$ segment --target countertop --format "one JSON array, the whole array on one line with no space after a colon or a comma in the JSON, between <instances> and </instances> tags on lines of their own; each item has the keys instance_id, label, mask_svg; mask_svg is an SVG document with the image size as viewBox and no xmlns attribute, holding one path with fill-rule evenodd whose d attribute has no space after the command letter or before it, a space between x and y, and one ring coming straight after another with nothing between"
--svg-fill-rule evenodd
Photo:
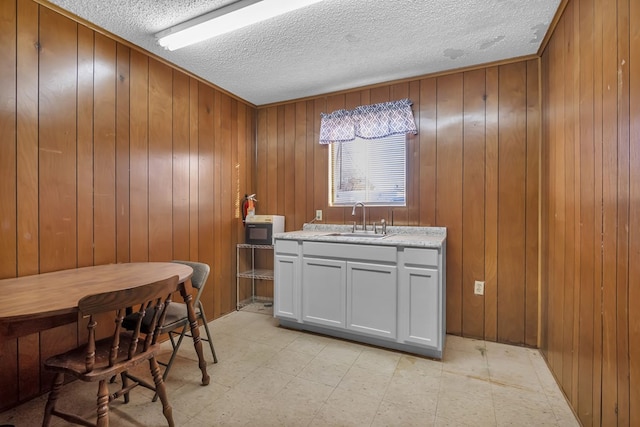
<instances>
[{"instance_id":1,"label":"countertop","mask_svg":"<svg viewBox=\"0 0 640 427\"><path fill-rule=\"evenodd\" d=\"M387 235L381 238L361 237L351 237L331 235L333 233L349 233L353 230L351 225L328 224L304 224L302 230L273 234L274 241L279 239L284 240L315 241L341 243L361 244L383 246L407 247L430 248L441 249L446 239L446 227L440 227L387 226Z\"/></svg>"}]
</instances>

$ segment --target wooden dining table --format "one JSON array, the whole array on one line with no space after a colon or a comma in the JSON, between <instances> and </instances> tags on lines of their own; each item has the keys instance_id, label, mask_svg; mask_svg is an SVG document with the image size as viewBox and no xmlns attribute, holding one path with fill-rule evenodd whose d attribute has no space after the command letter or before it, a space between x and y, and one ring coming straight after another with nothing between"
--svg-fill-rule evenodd
<instances>
[{"instance_id":1,"label":"wooden dining table","mask_svg":"<svg viewBox=\"0 0 640 427\"><path fill-rule=\"evenodd\" d=\"M87 295L136 287L168 278L175 275L179 276L179 291L186 305L195 349L197 353L199 366L202 373L202 385L208 385L210 380L206 367L206 362L203 356L202 346L197 319L192 302L191 267L181 263L163 262L140 262L102 265L65 270L0 280L0 338L5 339L15 338L66 324L79 321L78 301Z\"/></svg>"}]
</instances>

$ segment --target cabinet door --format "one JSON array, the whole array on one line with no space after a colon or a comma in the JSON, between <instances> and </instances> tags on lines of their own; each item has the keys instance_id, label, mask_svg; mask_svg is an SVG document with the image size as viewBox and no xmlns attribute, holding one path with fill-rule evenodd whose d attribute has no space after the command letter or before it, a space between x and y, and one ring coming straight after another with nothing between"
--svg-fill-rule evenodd
<instances>
[{"instance_id":1,"label":"cabinet door","mask_svg":"<svg viewBox=\"0 0 640 427\"><path fill-rule=\"evenodd\" d=\"M303 260L303 270L302 274L304 278L302 288L303 302L302 315L305 322L335 327L344 328L345 324L345 314L346 304L345 300L346 290L346 262L337 260L305 258Z\"/></svg>"},{"instance_id":2,"label":"cabinet door","mask_svg":"<svg viewBox=\"0 0 640 427\"><path fill-rule=\"evenodd\" d=\"M440 310L440 299L438 291L438 273L436 269L409 267L401 267L399 293L399 341L436 348L439 348L440 344L439 336L441 315Z\"/></svg>"},{"instance_id":3,"label":"cabinet door","mask_svg":"<svg viewBox=\"0 0 640 427\"><path fill-rule=\"evenodd\" d=\"M300 289L300 261L297 256L289 255L276 255L274 269L274 316L299 321L301 321L299 287Z\"/></svg>"},{"instance_id":4,"label":"cabinet door","mask_svg":"<svg viewBox=\"0 0 640 427\"><path fill-rule=\"evenodd\" d=\"M347 329L374 336L395 339L397 335L397 268L393 266L356 262L347 262Z\"/></svg>"}]
</instances>

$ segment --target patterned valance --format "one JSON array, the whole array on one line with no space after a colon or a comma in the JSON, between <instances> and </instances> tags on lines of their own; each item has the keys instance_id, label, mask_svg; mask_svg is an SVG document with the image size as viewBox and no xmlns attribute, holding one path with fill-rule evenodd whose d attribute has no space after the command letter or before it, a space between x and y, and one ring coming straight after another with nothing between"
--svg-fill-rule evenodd
<instances>
[{"instance_id":1,"label":"patterned valance","mask_svg":"<svg viewBox=\"0 0 640 427\"><path fill-rule=\"evenodd\" d=\"M328 114L321 113L320 144L328 144L334 142L352 141L357 137L365 139L374 139L396 134L417 133L416 127L411 107L412 103L409 99L356 107L354 110L338 110Z\"/></svg>"}]
</instances>

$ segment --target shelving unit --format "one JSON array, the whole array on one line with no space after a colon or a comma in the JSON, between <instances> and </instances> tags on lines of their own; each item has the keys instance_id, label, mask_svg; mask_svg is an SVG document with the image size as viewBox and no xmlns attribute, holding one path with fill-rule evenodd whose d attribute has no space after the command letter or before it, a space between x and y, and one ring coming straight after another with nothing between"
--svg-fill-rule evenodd
<instances>
[{"instance_id":1,"label":"shelving unit","mask_svg":"<svg viewBox=\"0 0 640 427\"><path fill-rule=\"evenodd\" d=\"M265 307L271 307L274 299L265 297L260 297L256 296L256 280L266 280L273 281L274 277L273 270L260 268L256 268L255 261L255 250L273 250L274 246L270 245L237 244L236 252L236 269L237 273L236 278L236 308L239 310L248 305L256 303L263 303ZM242 279L251 279L251 297L240 300L240 283ZM251 269L240 272L240 266L241 254L245 250L250 250L250 259Z\"/></svg>"}]
</instances>

